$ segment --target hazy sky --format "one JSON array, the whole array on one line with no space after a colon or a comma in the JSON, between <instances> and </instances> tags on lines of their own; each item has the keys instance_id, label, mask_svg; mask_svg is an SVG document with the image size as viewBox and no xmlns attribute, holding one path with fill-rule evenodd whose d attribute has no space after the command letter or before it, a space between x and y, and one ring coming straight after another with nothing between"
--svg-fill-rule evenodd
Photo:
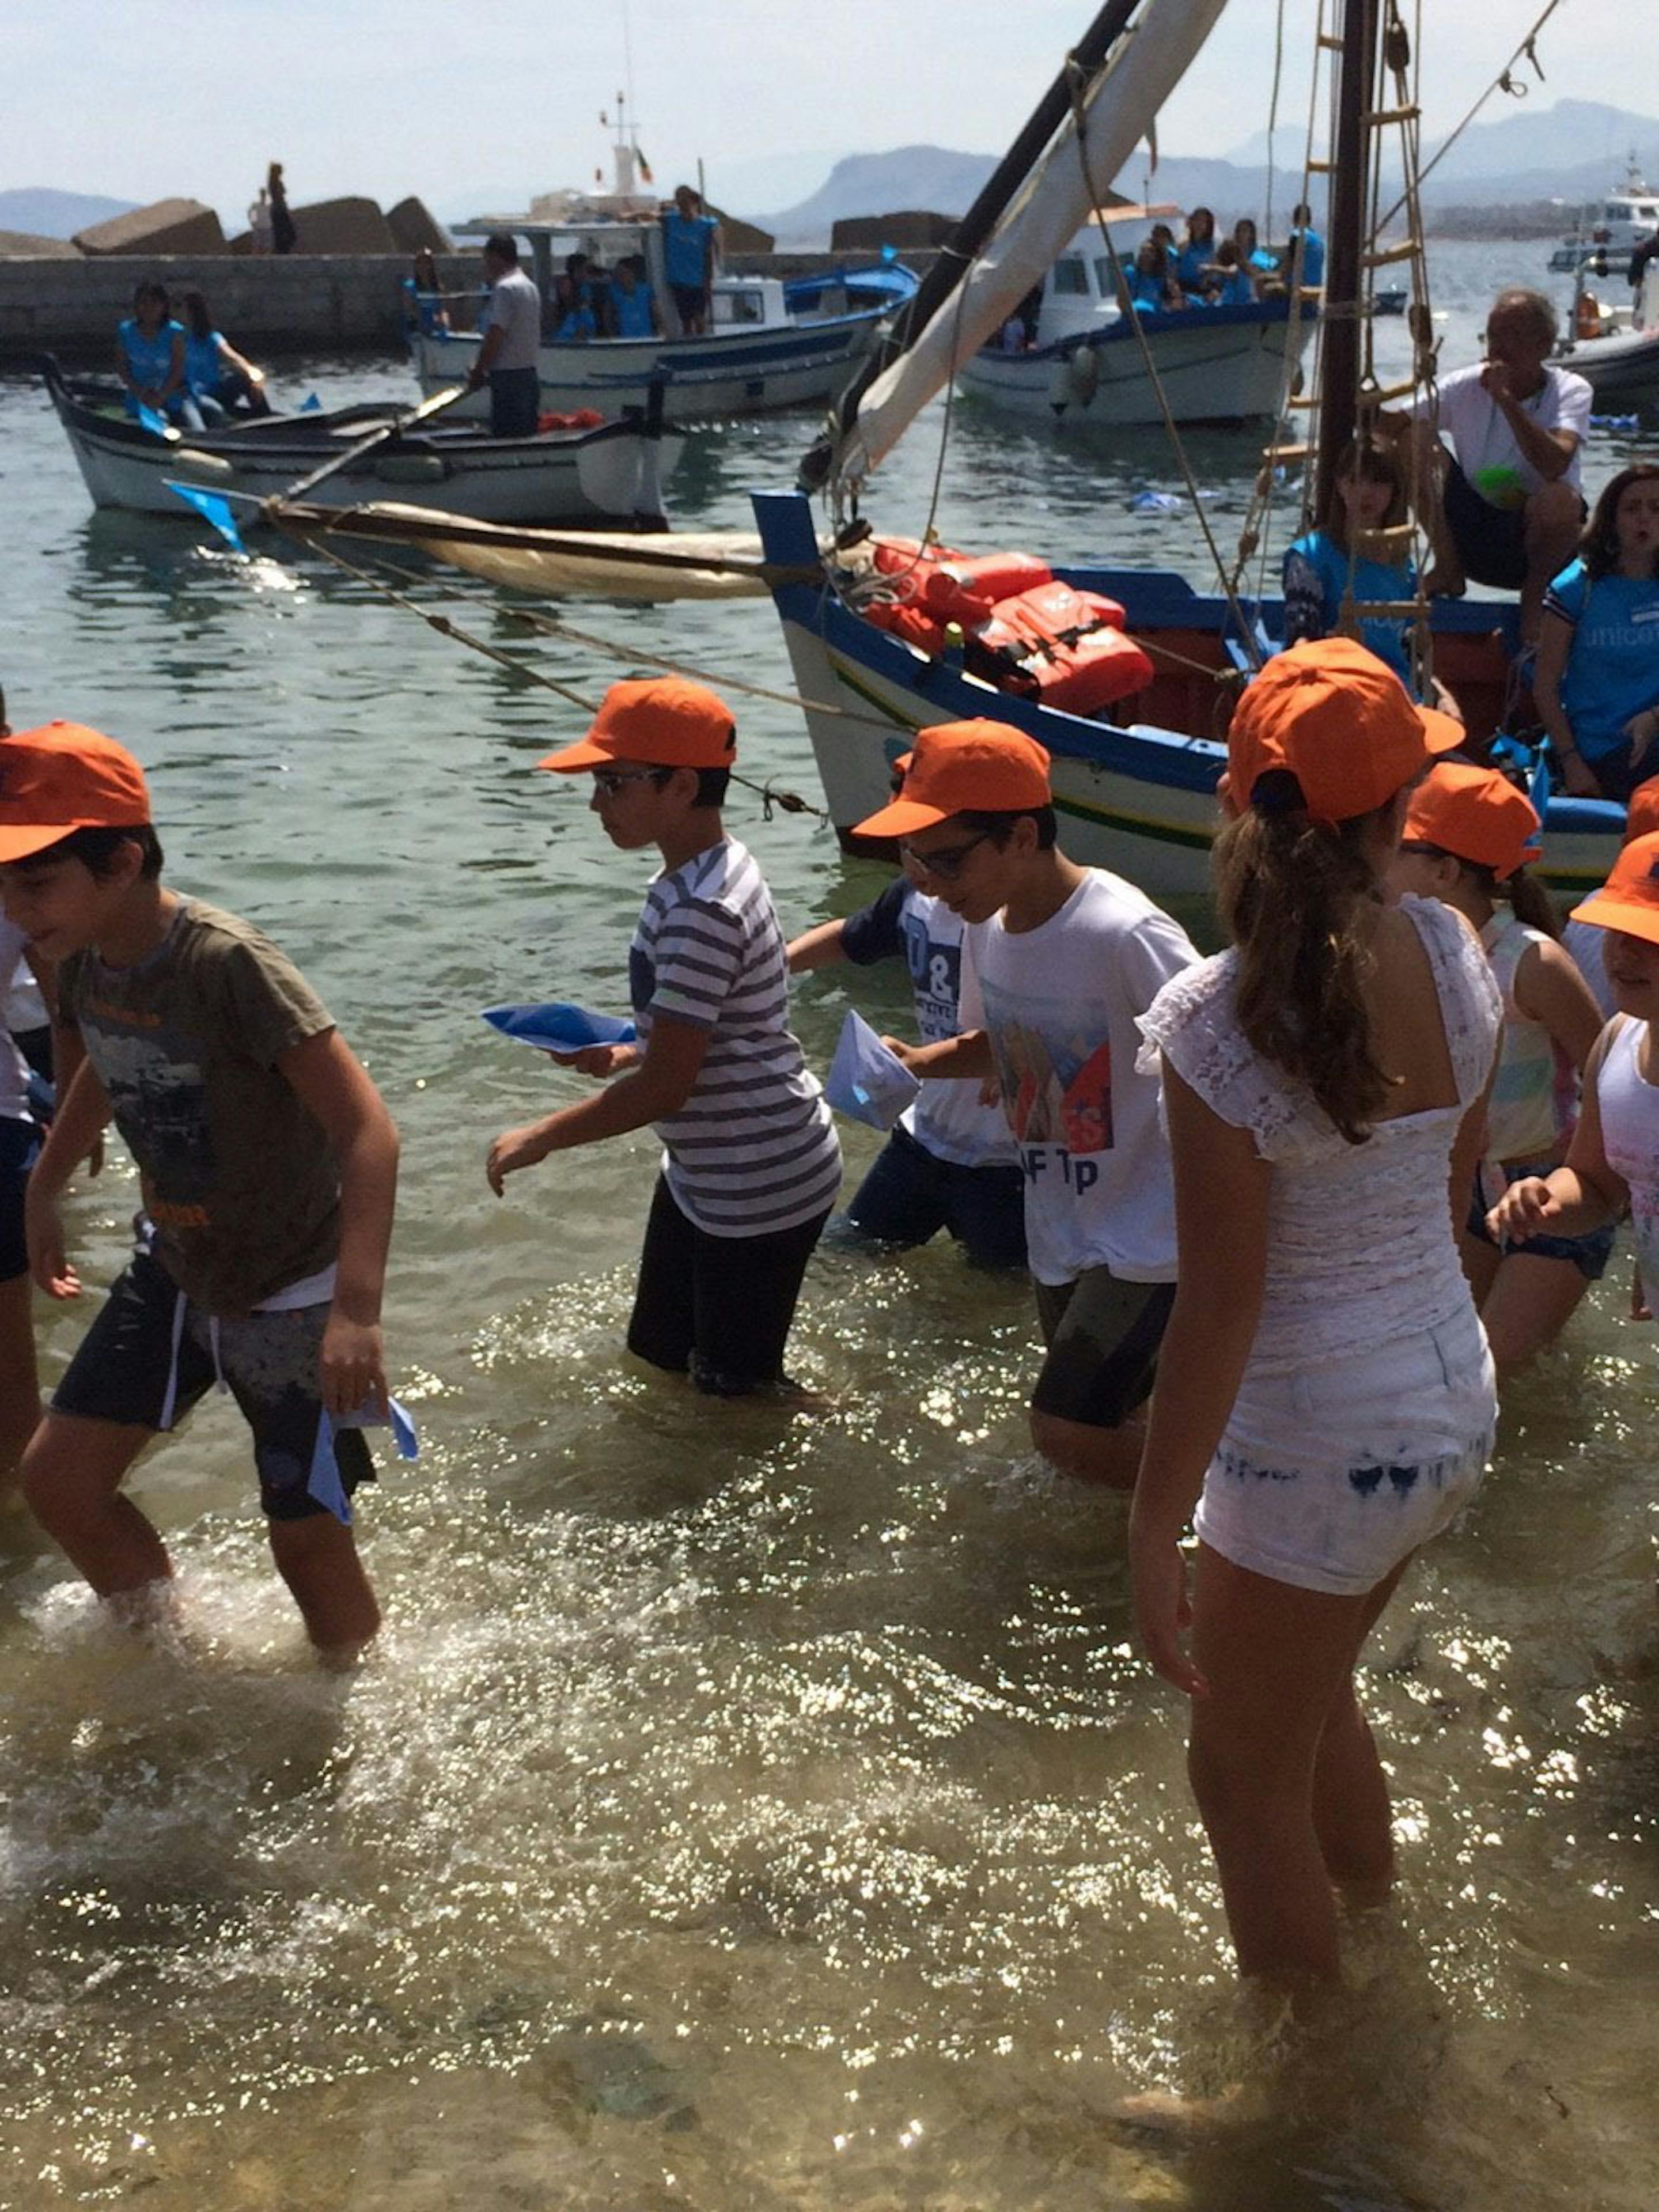
<instances>
[{"instance_id":1,"label":"hazy sky","mask_svg":"<svg viewBox=\"0 0 1659 2212\"><path fill-rule=\"evenodd\" d=\"M641 139L661 185L706 162L710 196L756 210L805 196L821 173L780 191L764 187L791 174L768 157L876 150L918 141L987 153L1004 147L1093 12L1091 0L636 0L586 9L513 0L157 0L119 10L108 0L4 0L0 188L46 185L143 201L179 192L207 200L237 226L269 158L283 159L294 202L362 191L387 203L413 190L443 211L486 187L514 197L590 179L607 152L597 116L626 78L625 17ZM1158 127L1165 153L1226 155L1266 125L1279 0L1234 0ZM1445 131L1495 76L1540 12L1546 0L1424 0L1426 130ZM1642 105L1650 79L1622 85L1609 59L1629 51L1627 25L1648 19L1638 0L1565 0L1542 34L1540 105L1566 97ZM1284 0L1285 59L1280 121L1305 125L1312 0ZM1486 118L1516 110L1499 96ZM1650 64L1659 35L1642 34Z\"/></svg>"}]
</instances>

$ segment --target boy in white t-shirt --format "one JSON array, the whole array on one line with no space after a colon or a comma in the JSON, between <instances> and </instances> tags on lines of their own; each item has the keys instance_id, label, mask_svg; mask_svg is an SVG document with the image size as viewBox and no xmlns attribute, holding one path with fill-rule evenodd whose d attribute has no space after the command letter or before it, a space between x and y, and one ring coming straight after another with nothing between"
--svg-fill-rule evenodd
<instances>
[{"instance_id":1,"label":"boy in white t-shirt","mask_svg":"<svg viewBox=\"0 0 1659 2212\"><path fill-rule=\"evenodd\" d=\"M907 871L964 921L960 1037L918 1049L888 1041L919 1078L997 1079L1024 1178L1028 1254L1048 1354L1030 1400L1032 1441L1063 1472L1121 1488L1133 1488L1142 1437L1138 1412L1150 1394L1176 1279L1173 1191L1156 1077L1137 1073L1138 1020L1168 980L1198 957L1182 928L1123 878L1072 862L1058 848L1045 750L1013 726L981 719L921 732L900 798L857 826L860 835L896 837Z\"/></svg>"}]
</instances>

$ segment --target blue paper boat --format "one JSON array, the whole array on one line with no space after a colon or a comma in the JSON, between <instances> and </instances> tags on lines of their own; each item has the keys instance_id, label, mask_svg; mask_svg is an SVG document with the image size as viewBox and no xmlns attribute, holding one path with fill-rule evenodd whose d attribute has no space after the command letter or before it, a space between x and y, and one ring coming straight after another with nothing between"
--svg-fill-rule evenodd
<instances>
[{"instance_id":1,"label":"blue paper boat","mask_svg":"<svg viewBox=\"0 0 1659 2212\"><path fill-rule=\"evenodd\" d=\"M543 1050L572 1054L594 1045L635 1042L638 1033L634 1022L592 1012L566 1001L522 1005L505 1004L482 1010L482 1018L505 1036Z\"/></svg>"}]
</instances>

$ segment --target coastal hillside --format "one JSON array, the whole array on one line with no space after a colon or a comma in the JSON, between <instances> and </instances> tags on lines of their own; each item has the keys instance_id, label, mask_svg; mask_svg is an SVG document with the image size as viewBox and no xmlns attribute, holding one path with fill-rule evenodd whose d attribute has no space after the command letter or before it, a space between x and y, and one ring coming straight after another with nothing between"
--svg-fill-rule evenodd
<instances>
[{"instance_id":1,"label":"coastal hillside","mask_svg":"<svg viewBox=\"0 0 1659 2212\"><path fill-rule=\"evenodd\" d=\"M137 202L45 187L0 190L0 230L67 240L81 231L134 210Z\"/></svg>"}]
</instances>

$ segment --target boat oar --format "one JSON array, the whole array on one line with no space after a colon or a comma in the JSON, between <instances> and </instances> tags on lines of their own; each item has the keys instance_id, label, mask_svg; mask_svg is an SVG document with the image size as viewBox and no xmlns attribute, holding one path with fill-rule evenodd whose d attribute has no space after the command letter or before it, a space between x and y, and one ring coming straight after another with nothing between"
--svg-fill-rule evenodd
<instances>
[{"instance_id":1,"label":"boat oar","mask_svg":"<svg viewBox=\"0 0 1659 2212\"><path fill-rule=\"evenodd\" d=\"M319 483L381 446L467 397L471 387L462 384L442 392L331 458L276 496L278 502L298 499Z\"/></svg>"}]
</instances>

